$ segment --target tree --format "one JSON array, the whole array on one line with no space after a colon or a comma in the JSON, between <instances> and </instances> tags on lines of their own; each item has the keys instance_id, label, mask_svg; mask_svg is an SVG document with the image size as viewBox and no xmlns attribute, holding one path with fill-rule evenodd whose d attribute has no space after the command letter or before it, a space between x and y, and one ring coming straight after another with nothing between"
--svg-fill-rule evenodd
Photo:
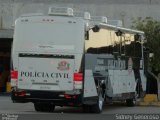
<instances>
[{"instance_id":1,"label":"tree","mask_svg":"<svg viewBox=\"0 0 160 120\"><path fill-rule=\"evenodd\" d=\"M145 47L149 48L149 51L153 53L154 56L153 57L151 61L150 62L151 67L155 70L154 71L160 72L160 21L153 20L153 19L149 17L144 19L138 18L133 20L133 24L132 28L144 31L145 35L145 39L147 40L147 43L145 43Z\"/></svg>"},{"instance_id":2,"label":"tree","mask_svg":"<svg viewBox=\"0 0 160 120\"><path fill-rule=\"evenodd\" d=\"M148 73L149 73L157 80L158 90L158 97L160 101L160 21L153 20L152 18L148 17L144 19L143 19L139 17L140 18L134 19L133 20L133 24L132 28L137 29L143 31L144 31L145 35L145 39L148 41L144 44L144 46L150 49L148 50L153 53L153 57L152 58L149 62L150 69L151 68L153 69L149 70L148 69Z\"/></svg>"}]
</instances>

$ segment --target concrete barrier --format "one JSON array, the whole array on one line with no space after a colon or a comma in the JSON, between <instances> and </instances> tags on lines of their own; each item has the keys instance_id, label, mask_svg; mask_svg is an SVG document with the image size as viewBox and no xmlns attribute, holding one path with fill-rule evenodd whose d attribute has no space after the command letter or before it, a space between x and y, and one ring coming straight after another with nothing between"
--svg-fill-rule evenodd
<instances>
[{"instance_id":1,"label":"concrete barrier","mask_svg":"<svg viewBox=\"0 0 160 120\"><path fill-rule=\"evenodd\" d=\"M144 99L141 100L136 102L136 105L139 106L160 106L160 101L158 101L157 94L146 94L146 97L145 95Z\"/></svg>"}]
</instances>

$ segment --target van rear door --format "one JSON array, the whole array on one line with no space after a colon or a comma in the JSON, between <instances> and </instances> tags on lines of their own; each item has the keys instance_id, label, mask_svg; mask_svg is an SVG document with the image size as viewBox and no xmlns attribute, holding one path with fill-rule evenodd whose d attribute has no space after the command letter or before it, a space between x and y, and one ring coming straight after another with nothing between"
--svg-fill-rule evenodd
<instances>
[{"instance_id":1,"label":"van rear door","mask_svg":"<svg viewBox=\"0 0 160 120\"><path fill-rule=\"evenodd\" d=\"M56 91L73 90L73 80L74 62L74 56L72 55L46 55L39 54L41 55L35 55L21 54L19 55L18 82L18 87L19 89L38 90L51 90Z\"/></svg>"}]
</instances>

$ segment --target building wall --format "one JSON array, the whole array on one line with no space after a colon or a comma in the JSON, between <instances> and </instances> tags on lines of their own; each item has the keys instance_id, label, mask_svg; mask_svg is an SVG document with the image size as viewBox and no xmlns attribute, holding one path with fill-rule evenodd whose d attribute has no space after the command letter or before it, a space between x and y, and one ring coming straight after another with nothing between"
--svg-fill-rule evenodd
<instances>
[{"instance_id":1,"label":"building wall","mask_svg":"<svg viewBox=\"0 0 160 120\"><path fill-rule=\"evenodd\" d=\"M132 19L134 18L141 17L143 18L148 17L152 17L155 19L160 20L160 0L0 0L0 29L11 29L14 23L14 20L22 14L33 13L42 13L47 14L48 8L50 6L66 6L71 7L78 11L88 11L94 16L107 16L109 20L113 20L118 19L123 21L125 27L130 27L132 23Z\"/></svg>"},{"instance_id":2,"label":"building wall","mask_svg":"<svg viewBox=\"0 0 160 120\"><path fill-rule=\"evenodd\" d=\"M12 0L0 0L0 29L10 29L13 24L13 13L12 15L13 8L13 4Z\"/></svg>"}]
</instances>

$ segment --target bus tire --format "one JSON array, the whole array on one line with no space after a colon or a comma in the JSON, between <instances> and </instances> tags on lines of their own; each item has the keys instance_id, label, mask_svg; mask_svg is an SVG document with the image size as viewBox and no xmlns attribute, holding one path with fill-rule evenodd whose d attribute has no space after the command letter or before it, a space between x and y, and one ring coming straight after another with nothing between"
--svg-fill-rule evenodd
<instances>
[{"instance_id":1,"label":"bus tire","mask_svg":"<svg viewBox=\"0 0 160 120\"><path fill-rule=\"evenodd\" d=\"M129 107L131 107L135 106L136 102L134 99L127 99L126 101L126 105Z\"/></svg>"},{"instance_id":2,"label":"bus tire","mask_svg":"<svg viewBox=\"0 0 160 120\"><path fill-rule=\"evenodd\" d=\"M37 112L43 111L43 107L41 103L34 103L34 107Z\"/></svg>"},{"instance_id":3,"label":"bus tire","mask_svg":"<svg viewBox=\"0 0 160 120\"><path fill-rule=\"evenodd\" d=\"M101 113L102 112L102 108L103 106L101 102L99 105L99 103L96 104L91 106L90 111L93 113ZM101 104L101 105L100 106L100 104Z\"/></svg>"},{"instance_id":4,"label":"bus tire","mask_svg":"<svg viewBox=\"0 0 160 120\"><path fill-rule=\"evenodd\" d=\"M41 112L53 112L55 109L55 105L54 105L50 103L34 103L34 107L36 111Z\"/></svg>"},{"instance_id":5,"label":"bus tire","mask_svg":"<svg viewBox=\"0 0 160 120\"><path fill-rule=\"evenodd\" d=\"M101 113L103 111L103 107L105 99L105 94L102 89L101 89L98 94L98 99L97 103L91 106L90 111L93 113Z\"/></svg>"},{"instance_id":6,"label":"bus tire","mask_svg":"<svg viewBox=\"0 0 160 120\"><path fill-rule=\"evenodd\" d=\"M82 107L84 113L89 113L90 111L90 106L89 105L85 105L85 103Z\"/></svg>"},{"instance_id":7,"label":"bus tire","mask_svg":"<svg viewBox=\"0 0 160 120\"><path fill-rule=\"evenodd\" d=\"M55 108L55 107L56 106L51 103L46 103L48 104L43 104L43 111L46 112L54 112Z\"/></svg>"}]
</instances>

